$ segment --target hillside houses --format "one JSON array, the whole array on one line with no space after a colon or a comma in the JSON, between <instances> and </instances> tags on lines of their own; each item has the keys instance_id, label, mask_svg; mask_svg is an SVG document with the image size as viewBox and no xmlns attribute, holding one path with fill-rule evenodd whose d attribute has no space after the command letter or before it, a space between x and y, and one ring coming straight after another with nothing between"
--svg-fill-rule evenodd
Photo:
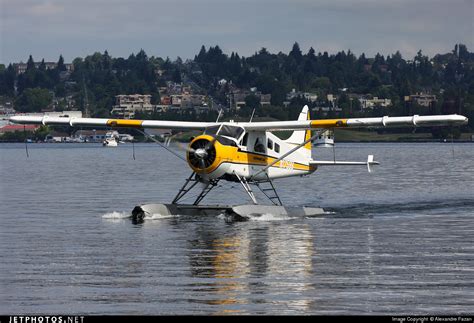
<instances>
[{"instance_id":1,"label":"hillside houses","mask_svg":"<svg viewBox=\"0 0 474 323\"><path fill-rule=\"evenodd\" d=\"M409 96L405 96L404 99L407 102L413 102L421 106L426 107L432 107L437 101L436 95L421 93L417 93Z\"/></svg>"},{"instance_id":2,"label":"hillside houses","mask_svg":"<svg viewBox=\"0 0 474 323\"><path fill-rule=\"evenodd\" d=\"M135 117L136 112L154 113L155 109L155 106L151 104L151 95L134 94L132 95L116 95L116 103L112 109L111 114L121 118L129 119Z\"/></svg>"},{"instance_id":3,"label":"hillside houses","mask_svg":"<svg viewBox=\"0 0 474 323\"><path fill-rule=\"evenodd\" d=\"M238 110L242 108L242 107L246 105L245 99L249 96L254 96L258 98L261 106L267 106L271 105L271 94L264 94L256 89L258 88L253 88L249 90L235 89L230 91L229 95L230 105L232 109Z\"/></svg>"},{"instance_id":4,"label":"hillside houses","mask_svg":"<svg viewBox=\"0 0 474 323\"><path fill-rule=\"evenodd\" d=\"M195 93L192 87L184 84L168 81L166 86L159 88L160 97L159 102L152 103L152 96L148 94L140 94L116 95L116 103L111 110L111 114L117 117L128 119L134 118L137 112L151 114L149 113L173 111L179 113L187 112L192 110L196 113L203 113L208 111L212 108L208 103L210 100L208 96Z\"/></svg>"},{"instance_id":5,"label":"hillside houses","mask_svg":"<svg viewBox=\"0 0 474 323\"><path fill-rule=\"evenodd\" d=\"M358 99L361 105L361 109L364 110L369 109L373 109L376 107L389 107L393 104L392 103L391 99L381 98L376 97L370 98L369 98L365 96L359 96Z\"/></svg>"}]
</instances>

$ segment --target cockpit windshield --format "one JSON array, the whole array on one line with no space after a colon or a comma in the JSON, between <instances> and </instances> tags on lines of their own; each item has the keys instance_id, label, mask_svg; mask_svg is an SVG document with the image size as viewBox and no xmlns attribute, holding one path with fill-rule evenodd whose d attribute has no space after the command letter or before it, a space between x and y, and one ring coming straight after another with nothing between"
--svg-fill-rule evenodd
<instances>
[{"instance_id":1,"label":"cockpit windshield","mask_svg":"<svg viewBox=\"0 0 474 323\"><path fill-rule=\"evenodd\" d=\"M209 135L213 136L211 135L216 135L216 134L220 127L220 125L215 125L217 126L212 126L205 129L205 134Z\"/></svg>"},{"instance_id":2,"label":"cockpit windshield","mask_svg":"<svg viewBox=\"0 0 474 323\"><path fill-rule=\"evenodd\" d=\"M238 140L244 131L244 129L243 128L224 124L218 133L219 136L223 136L230 137Z\"/></svg>"}]
</instances>

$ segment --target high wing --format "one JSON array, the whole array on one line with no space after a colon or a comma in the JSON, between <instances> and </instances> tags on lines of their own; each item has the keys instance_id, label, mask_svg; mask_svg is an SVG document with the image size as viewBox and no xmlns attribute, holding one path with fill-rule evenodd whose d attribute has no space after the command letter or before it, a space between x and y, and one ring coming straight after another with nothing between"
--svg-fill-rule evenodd
<instances>
[{"instance_id":1,"label":"high wing","mask_svg":"<svg viewBox=\"0 0 474 323\"><path fill-rule=\"evenodd\" d=\"M300 130L307 129L336 128L357 128L380 127L400 127L409 126L413 127L428 126L463 125L468 122L468 118L461 115L452 114L452 115L413 116L393 117L362 118L309 120L287 121L261 122L240 122L235 124L243 127L248 131ZM221 123L207 122L167 121L163 120L138 120L94 118L55 117L44 116L14 116L9 119L12 123L25 124L64 125L86 127L107 127L140 128L172 129L183 130L204 130L208 127L217 125Z\"/></svg>"},{"instance_id":2,"label":"high wing","mask_svg":"<svg viewBox=\"0 0 474 323\"><path fill-rule=\"evenodd\" d=\"M208 122L194 122L176 121L154 120L140 120L118 119L94 118L81 118L38 116L14 116L9 119L12 123L25 124L61 125L66 125L78 127L111 127L134 128L144 128L167 129L190 130L203 130L210 126L216 125L216 123Z\"/></svg>"},{"instance_id":3,"label":"high wing","mask_svg":"<svg viewBox=\"0 0 474 323\"><path fill-rule=\"evenodd\" d=\"M239 125L244 127L247 131L261 131L309 129L336 128L360 128L379 127L434 126L463 125L468 122L468 118L461 115L452 114L452 115L413 116L395 117L388 117L388 116L372 118L327 119L315 120L287 121L265 122L239 123Z\"/></svg>"}]
</instances>

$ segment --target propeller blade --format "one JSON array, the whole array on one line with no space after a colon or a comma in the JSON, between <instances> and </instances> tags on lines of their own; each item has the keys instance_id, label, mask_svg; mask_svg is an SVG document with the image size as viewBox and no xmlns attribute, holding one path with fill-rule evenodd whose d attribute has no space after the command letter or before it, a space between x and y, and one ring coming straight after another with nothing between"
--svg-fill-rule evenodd
<instances>
[{"instance_id":1,"label":"propeller blade","mask_svg":"<svg viewBox=\"0 0 474 323\"><path fill-rule=\"evenodd\" d=\"M205 147L206 151L210 149L214 144L217 139L218 138L214 137L213 140L208 142Z\"/></svg>"}]
</instances>

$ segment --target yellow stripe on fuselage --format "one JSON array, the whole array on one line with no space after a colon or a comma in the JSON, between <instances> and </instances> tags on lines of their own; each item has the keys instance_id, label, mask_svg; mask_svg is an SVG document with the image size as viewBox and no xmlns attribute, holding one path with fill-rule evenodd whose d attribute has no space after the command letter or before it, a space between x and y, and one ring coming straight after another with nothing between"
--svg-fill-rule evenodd
<instances>
[{"instance_id":1,"label":"yellow stripe on fuselage","mask_svg":"<svg viewBox=\"0 0 474 323\"><path fill-rule=\"evenodd\" d=\"M218 168L221 164L226 163L241 164L266 167L267 166L274 162L277 158L259 154L255 154L251 152L239 151L236 147L231 147L236 149L235 154L224 156L226 157L217 158L216 157L216 161L210 168L206 170L207 173L211 173ZM291 169L302 171L314 171L317 167L302 164L297 162L289 161L285 160L281 160L272 166L271 167L288 169L290 162L292 166ZM217 159L220 159L218 163Z\"/></svg>"},{"instance_id":2,"label":"yellow stripe on fuselage","mask_svg":"<svg viewBox=\"0 0 474 323\"><path fill-rule=\"evenodd\" d=\"M109 119L107 122L107 126L114 127L138 127L138 128L142 126L143 120L134 120L114 119Z\"/></svg>"},{"instance_id":3,"label":"yellow stripe on fuselage","mask_svg":"<svg viewBox=\"0 0 474 323\"><path fill-rule=\"evenodd\" d=\"M347 119L329 119L325 120L315 120L311 121L311 128L328 128L343 127L347 127Z\"/></svg>"}]
</instances>

